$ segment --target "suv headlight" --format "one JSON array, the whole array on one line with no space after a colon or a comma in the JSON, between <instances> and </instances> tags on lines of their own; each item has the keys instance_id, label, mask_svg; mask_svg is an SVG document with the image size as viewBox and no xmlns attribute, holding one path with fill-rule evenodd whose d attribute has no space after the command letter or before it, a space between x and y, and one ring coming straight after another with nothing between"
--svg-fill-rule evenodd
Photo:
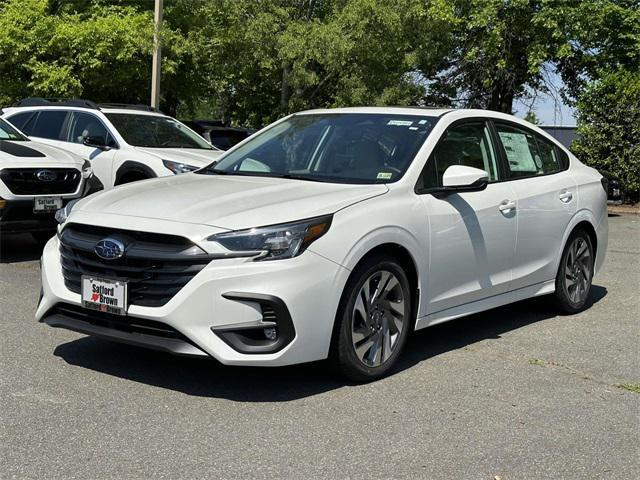
<instances>
[{"instance_id":1,"label":"suv headlight","mask_svg":"<svg viewBox=\"0 0 640 480\"><path fill-rule=\"evenodd\" d=\"M171 161L167 160L163 160L164 166L170 170L175 174L188 173L199 169L201 167L198 167L178 162Z\"/></svg>"},{"instance_id":2,"label":"suv headlight","mask_svg":"<svg viewBox=\"0 0 640 480\"><path fill-rule=\"evenodd\" d=\"M71 211L74 206L80 199L75 199L70 201L67 205L62 208L58 209L55 214L55 220L60 224L65 223Z\"/></svg>"},{"instance_id":3,"label":"suv headlight","mask_svg":"<svg viewBox=\"0 0 640 480\"><path fill-rule=\"evenodd\" d=\"M82 175L84 179L90 178L93 174L92 166L90 162L88 160L84 160L84 162L82 168Z\"/></svg>"},{"instance_id":4,"label":"suv headlight","mask_svg":"<svg viewBox=\"0 0 640 480\"><path fill-rule=\"evenodd\" d=\"M291 258L300 255L308 246L327 232L331 224L332 216L328 215L295 222L218 234L209 237L207 241L215 241L230 251L246 253L246 254L255 253L255 260L271 260Z\"/></svg>"}]
</instances>

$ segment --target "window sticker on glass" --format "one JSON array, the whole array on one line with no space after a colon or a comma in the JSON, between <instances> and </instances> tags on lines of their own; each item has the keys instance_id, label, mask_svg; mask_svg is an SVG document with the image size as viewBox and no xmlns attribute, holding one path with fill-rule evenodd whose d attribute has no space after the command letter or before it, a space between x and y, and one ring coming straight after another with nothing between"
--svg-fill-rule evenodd
<instances>
[{"instance_id":1,"label":"window sticker on glass","mask_svg":"<svg viewBox=\"0 0 640 480\"><path fill-rule=\"evenodd\" d=\"M377 179L380 179L387 180L392 178L392 173L390 172L379 172L377 175Z\"/></svg>"},{"instance_id":2,"label":"window sticker on glass","mask_svg":"<svg viewBox=\"0 0 640 480\"><path fill-rule=\"evenodd\" d=\"M387 125L400 126L411 126L413 123L413 121L403 120L389 120L387 124Z\"/></svg>"},{"instance_id":3,"label":"window sticker on glass","mask_svg":"<svg viewBox=\"0 0 640 480\"><path fill-rule=\"evenodd\" d=\"M532 156L527 139L525 134L514 132L498 132L506 153L509 165L511 171L528 172L537 172L538 169Z\"/></svg>"}]
</instances>

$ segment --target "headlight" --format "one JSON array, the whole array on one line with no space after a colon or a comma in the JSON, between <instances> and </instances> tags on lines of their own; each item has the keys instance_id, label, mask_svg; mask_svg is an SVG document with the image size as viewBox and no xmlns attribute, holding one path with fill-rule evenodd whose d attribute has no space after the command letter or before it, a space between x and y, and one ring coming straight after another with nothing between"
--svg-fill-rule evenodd
<instances>
[{"instance_id":1,"label":"headlight","mask_svg":"<svg viewBox=\"0 0 640 480\"><path fill-rule=\"evenodd\" d=\"M308 246L327 232L331 224L332 216L330 215L290 223L249 229L213 235L207 239L218 243L227 249L234 252L255 253L256 257L254 260L271 260L291 258L301 254Z\"/></svg>"},{"instance_id":2,"label":"headlight","mask_svg":"<svg viewBox=\"0 0 640 480\"><path fill-rule=\"evenodd\" d=\"M92 166L90 162L87 160L85 160L82 167L82 174L84 179L90 178L93 174Z\"/></svg>"},{"instance_id":3,"label":"headlight","mask_svg":"<svg viewBox=\"0 0 640 480\"><path fill-rule=\"evenodd\" d=\"M201 167L198 167L178 162L171 161L167 160L163 160L164 166L170 170L175 174L188 173L199 169Z\"/></svg>"},{"instance_id":4,"label":"headlight","mask_svg":"<svg viewBox=\"0 0 640 480\"><path fill-rule=\"evenodd\" d=\"M55 220L60 224L65 223L71 211L74 206L80 199L75 199L70 201L67 205L62 208L58 209L55 214Z\"/></svg>"}]
</instances>

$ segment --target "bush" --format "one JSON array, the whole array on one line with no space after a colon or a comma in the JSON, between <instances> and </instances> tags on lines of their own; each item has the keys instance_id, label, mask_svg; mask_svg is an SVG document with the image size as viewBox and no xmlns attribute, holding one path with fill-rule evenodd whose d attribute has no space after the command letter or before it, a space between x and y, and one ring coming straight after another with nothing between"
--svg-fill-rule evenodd
<instances>
[{"instance_id":1,"label":"bush","mask_svg":"<svg viewBox=\"0 0 640 480\"><path fill-rule=\"evenodd\" d=\"M631 200L637 201L640 193L640 72L620 70L605 75L586 89L577 101L579 139L574 142L572 149L578 158L585 163L600 170L605 170L618 177L622 182Z\"/></svg>"}]
</instances>

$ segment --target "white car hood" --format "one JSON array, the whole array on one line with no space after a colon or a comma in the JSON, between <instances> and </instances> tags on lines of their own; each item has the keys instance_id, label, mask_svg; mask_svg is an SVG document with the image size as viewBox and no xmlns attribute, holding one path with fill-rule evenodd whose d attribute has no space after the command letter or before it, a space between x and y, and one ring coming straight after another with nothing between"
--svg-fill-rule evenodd
<instances>
[{"instance_id":1,"label":"white car hood","mask_svg":"<svg viewBox=\"0 0 640 480\"><path fill-rule=\"evenodd\" d=\"M40 167L47 168L74 168L81 170L84 160L78 156L70 152L42 143L34 141L19 141L1 140L6 146L0 149L0 169L5 168L36 168ZM31 156L30 152L38 152ZM45 155L40 157L37 153Z\"/></svg>"},{"instance_id":2,"label":"white car hood","mask_svg":"<svg viewBox=\"0 0 640 480\"><path fill-rule=\"evenodd\" d=\"M190 173L171 177L164 177L128 184L94 195L79 203L74 209L92 215L109 214L158 219L186 223L203 224L224 229L235 230L281 223L332 213L357 202L386 193L389 189L384 185L352 185L263 177L207 175Z\"/></svg>"},{"instance_id":3,"label":"white car hood","mask_svg":"<svg viewBox=\"0 0 640 480\"><path fill-rule=\"evenodd\" d=\"M136 150L153 155L164 160L168 160L198 167L202 167L210 164L224 152L220 150L192 149L174 148L161 148L139 147L134 147Z\"/></svg>"}]
</instances>

